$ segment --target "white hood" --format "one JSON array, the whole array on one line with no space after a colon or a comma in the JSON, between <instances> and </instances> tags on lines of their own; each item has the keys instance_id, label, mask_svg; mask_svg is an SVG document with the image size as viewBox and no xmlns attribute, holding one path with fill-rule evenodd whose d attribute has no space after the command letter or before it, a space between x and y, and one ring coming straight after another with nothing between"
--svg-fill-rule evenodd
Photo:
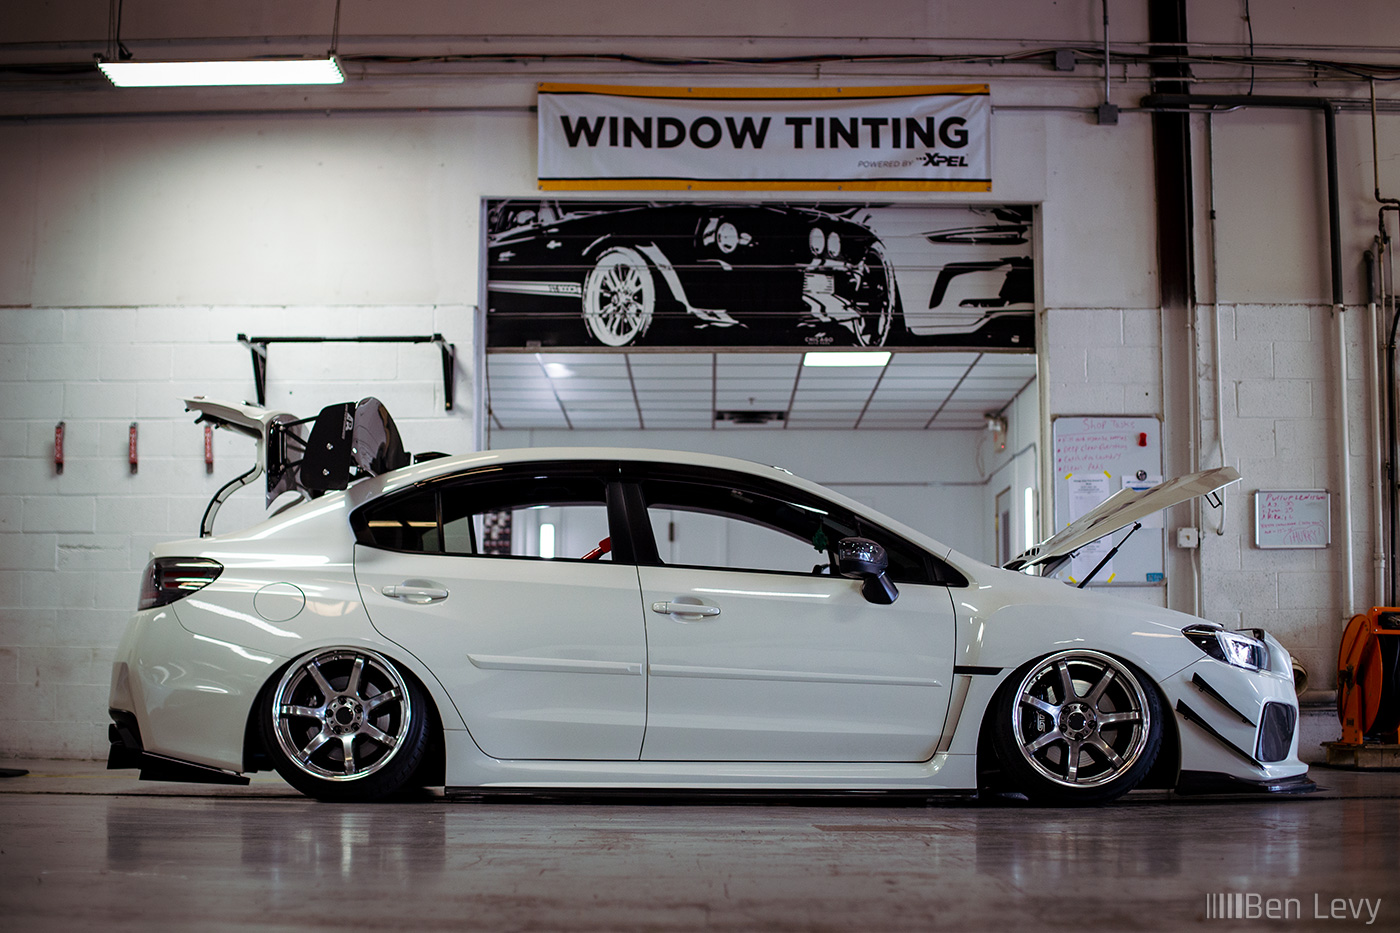
<instances>
[{"instance_id":1,"label":"white hood","mask_svg":"<svg viewBox=\"0 0 1400 933\"><path fill-rule=\"evenodd\" d=\"M1241 479L1241 475L1234 467L1223 466L1167 480L1146 490L1125 488L1114 494L1049 538L1033 547L1003 566L1009 570L1022 570L1066 556L1083 546L1170 506L1207 494Z\"/></svg>"}]
</instances>

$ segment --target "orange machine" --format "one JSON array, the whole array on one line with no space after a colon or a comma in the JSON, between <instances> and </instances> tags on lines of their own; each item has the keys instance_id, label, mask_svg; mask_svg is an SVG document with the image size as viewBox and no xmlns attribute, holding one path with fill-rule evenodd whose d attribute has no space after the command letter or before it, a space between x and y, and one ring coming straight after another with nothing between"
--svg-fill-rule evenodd
<instances>
[{"instance_id":1,"label":"orange machine","mask_svg":"<svg viewBox=\"0 0 1400 933\"><path fill-rule=\"evenodd\" d=\"M1352 746L1375 745L1394 745L1400 742L1400 607L1375 607L1368 613L1355 615L1347 625L1341 643L1338 665L1338 713L1343 729L1339 745Z\"/></svg>"}]
</instances>

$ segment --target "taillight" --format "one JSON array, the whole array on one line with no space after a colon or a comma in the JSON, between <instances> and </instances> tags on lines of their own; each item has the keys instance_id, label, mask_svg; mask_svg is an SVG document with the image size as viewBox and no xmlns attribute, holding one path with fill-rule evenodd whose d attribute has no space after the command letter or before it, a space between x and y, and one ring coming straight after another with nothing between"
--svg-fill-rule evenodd
<instances>
[{"instance_id":1,"label":"taillight","mask_svg":"<svg viewBox=\"0 0 1400 933\"><path fill-rule=\"evenodd\" d=\"M170 558L156 558L149 562L144 573L138 606L142 610L169 604L206 586L218 578L223 569L223 565L213 560L201 558L174 557Z\"/></svg>"}]
</instances>

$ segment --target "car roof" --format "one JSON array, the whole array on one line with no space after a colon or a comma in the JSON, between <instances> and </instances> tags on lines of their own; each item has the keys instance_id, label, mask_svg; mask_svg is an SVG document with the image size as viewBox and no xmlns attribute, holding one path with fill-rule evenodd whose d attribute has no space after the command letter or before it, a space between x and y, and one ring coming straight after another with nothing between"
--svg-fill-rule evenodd
<instances>
[{"instance_id":1,"label":"car roof","mask_svg":"<svg viewBox=\"0 0 1400 933\"><path fill-rule=\"evenodd\" d=\"M792 484L830 495L831 491L795 475L785 468L732 457L698 452L657 449L614 447L537 447L525 448L492 449L469 454L438 458L384 474L381 492L386 492L439 476L470 470L479 467L537 462L608 461L644 462L707 467L745 473L759 477L778 478Z\"/></svg>"}]
</instances>

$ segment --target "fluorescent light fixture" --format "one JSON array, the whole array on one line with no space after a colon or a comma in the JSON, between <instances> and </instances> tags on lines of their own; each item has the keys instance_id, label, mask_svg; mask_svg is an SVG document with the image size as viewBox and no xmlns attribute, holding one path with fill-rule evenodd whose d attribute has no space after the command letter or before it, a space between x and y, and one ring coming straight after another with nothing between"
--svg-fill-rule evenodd
<instances>
[{"instance_id":1,"label":"fluorescent light fixture","mask_svg":"<svg viewBox=\"0 0 1400 933\"><path fill-rule=\"evenodd\" d=\"M1034 488L1029 486L1024 489L1024 546L1023 550L1027 551L1035 545L1035 526L1034 517L1035 493Z\"/></svg>"},{"instance_id":2,"label":"fluorescent light fixture","mask_svg":"<svg viewBox=\"0 0 1400 933\"><path fill-rule=\"evenodd\" d=\"M883 367L887 365L892 355L890 351L809 351L804 354L803 366L842 367Z\"/></svg>"},{"instance_id":3,"label":"fluorescent light fixture","mask_svg":"<svg viewBox=\"0 0 1400 933\"><path fill-rule=\"evenodd\" d=\"M165 62L99 62L99 68L116 87L235 86L278 85L328 85L344 83L344 75L336 58L332 55L324 59Z\"/></svg>"},{"instance_id":4,"label":"fluorescent light fixture","mask_svg":"<svg viewBox=\"0 0 1400 933\"><path fill-rule=\"evenodd\" d=\"M556 554L555 541L555 526L551 523L542 523L539 528L539 557L547 559L554 559Z\"/></svg>"}]
</instances>

